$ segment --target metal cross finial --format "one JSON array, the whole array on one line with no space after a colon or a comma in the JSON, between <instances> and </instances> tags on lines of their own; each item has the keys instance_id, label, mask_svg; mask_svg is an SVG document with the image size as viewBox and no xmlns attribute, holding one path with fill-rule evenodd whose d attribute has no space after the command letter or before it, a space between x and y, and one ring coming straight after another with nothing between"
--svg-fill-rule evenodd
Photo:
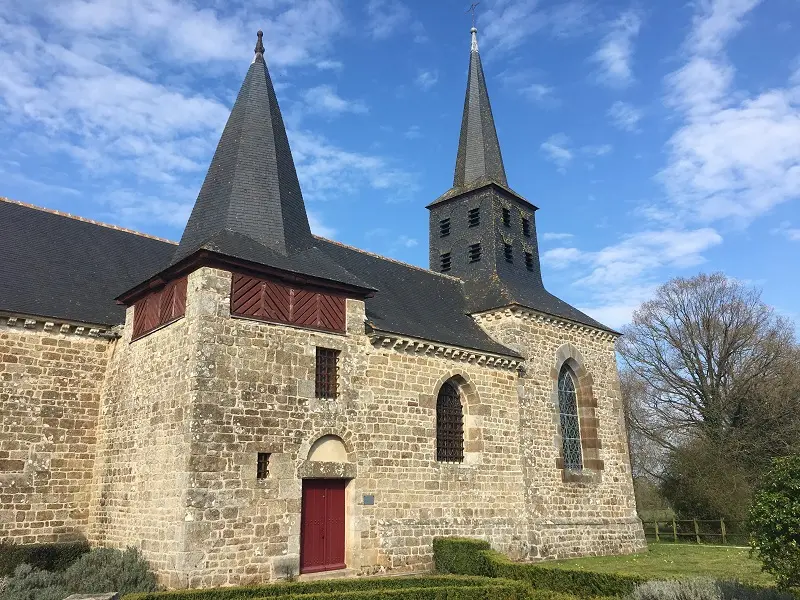
<instances>
[{"instance_id":1,"label":"metal cross finial","mask_svg":"<svg viewBox=\"0 0 800 600\"><path fill-rule=\"evenodd\" d=\"M475 11L476 7L480 4L480 2L476 2L471 4L470 8L466 11L464 12L471 12L472 14L472 27L474 30L476 22Z\"/></svg>"}]
</instances>

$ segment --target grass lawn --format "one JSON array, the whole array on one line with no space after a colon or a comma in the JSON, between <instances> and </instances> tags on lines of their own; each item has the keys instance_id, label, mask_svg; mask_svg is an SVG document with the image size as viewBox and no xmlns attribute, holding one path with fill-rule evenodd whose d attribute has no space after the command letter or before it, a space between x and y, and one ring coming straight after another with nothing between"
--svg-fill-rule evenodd
<instances>
[{"instance_id":1,"label":"grass lawn","mask_svg":"<svg viewBox=\"0 0 800 600\"><path fill-rule=\"evenodd\" d=\"M761 571L761 562L750 557L748 549L729 547L713 547L700 545L661 543L650 543L648 552L624 556L593 557L567 560L551 561L541 564L556 568L573 569L597 572L630 574L656 578L710 577L719 579L738 580L742 582L766 586L775 585L774 579L768 574Z\"/></svg>"}]
</instances>

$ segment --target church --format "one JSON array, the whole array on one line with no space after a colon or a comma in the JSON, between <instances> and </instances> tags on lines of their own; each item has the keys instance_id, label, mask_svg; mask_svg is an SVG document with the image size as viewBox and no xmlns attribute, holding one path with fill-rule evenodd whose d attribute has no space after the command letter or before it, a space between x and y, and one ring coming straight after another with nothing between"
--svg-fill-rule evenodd
<instances>
[{"instance_id":1,"label":"church","mask_svg":"<svg viewBox=\"0 0 800 600\"><path fill-rule=\"evenodd\" d=\"M433 538L441 535L481 538L513 559L530 560L632 552L644 549L644 534L636 512L614 344L619 334L545 291L540 271L534 205L512 189L507 179L473 27L465 99L452 188L428 202L430 263L426 270L312 235L286 131L264 54L261 32L248 70L179 243L15 201L0 198L0 538L24 544L88 540L93 546L139 547L165 586L180 588L255 583L288 577L431 570Z\"/></svg>"}]
</instances>

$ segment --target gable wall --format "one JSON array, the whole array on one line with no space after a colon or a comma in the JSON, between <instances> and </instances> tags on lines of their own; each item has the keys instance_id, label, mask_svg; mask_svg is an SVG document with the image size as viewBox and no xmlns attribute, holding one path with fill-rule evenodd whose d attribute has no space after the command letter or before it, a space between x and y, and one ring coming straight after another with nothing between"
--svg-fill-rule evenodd
<instances>
[{"instance_id":1,"label":"gable wall","mask_svg":"<svg viewBox=\"0 0 800 600\"><path fill-rule=\"evenodd\" d=\"M529 543L534 557L559 558L597 554L629 553L645 548L642 526L636 511L624 418L614 346L614 335L522 310L501 309L478 317L479 324L498 341L523 354L527 358L525 373L520 382L521 434L520 438L525 484L525 500L530 529ZM556 386L559 370L565 360L585 374L578 382L578 398L584 465L583 473L565 473L559 463L561 442Z\"/></svg>"},{"instance_id":2,"label":"gable wall","mask_svg":"<svg viewBox=\"0 0 800 600\"><path fill-rule=\"evenodd\" d=\"M101 338L89 337L89 325L76 334L76 326L57 324L23 318L12 320L0 315L0 538L26 544L72 541L85 537L87 530L92 472L95 455L97 421L101 391L111 343Z\"/></svg>"}]
</instances>

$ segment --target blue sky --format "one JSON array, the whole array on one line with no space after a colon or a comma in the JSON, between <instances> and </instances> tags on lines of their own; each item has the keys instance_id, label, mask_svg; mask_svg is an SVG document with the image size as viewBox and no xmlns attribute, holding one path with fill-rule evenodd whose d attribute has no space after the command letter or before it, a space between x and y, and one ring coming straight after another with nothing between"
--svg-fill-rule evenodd
<instances>
[{"instance_id":1,"label":"blue sky","mask_svg":"<svg viewBox=\"0 0 800 600\"><path fill-rule=\"evenodd\" d=\"M428 214L424 206L451 187L469 55L467 0L297 0L191 2L187 0L62 0L58 2L7 0L0 5L0 195L178 240L231 106L252 57L256 29L261 29L313 226L317 234L426 267ZM477 10L480 47L510 186L538 206L537 221L545 282L549 290L613 327L624 325L637 305L668 277L718 270L763 288L765 300L790 317L800 316L800 210L800 0L698 0L694 2L482 0Z\"/></svg>"}]
</instances>

